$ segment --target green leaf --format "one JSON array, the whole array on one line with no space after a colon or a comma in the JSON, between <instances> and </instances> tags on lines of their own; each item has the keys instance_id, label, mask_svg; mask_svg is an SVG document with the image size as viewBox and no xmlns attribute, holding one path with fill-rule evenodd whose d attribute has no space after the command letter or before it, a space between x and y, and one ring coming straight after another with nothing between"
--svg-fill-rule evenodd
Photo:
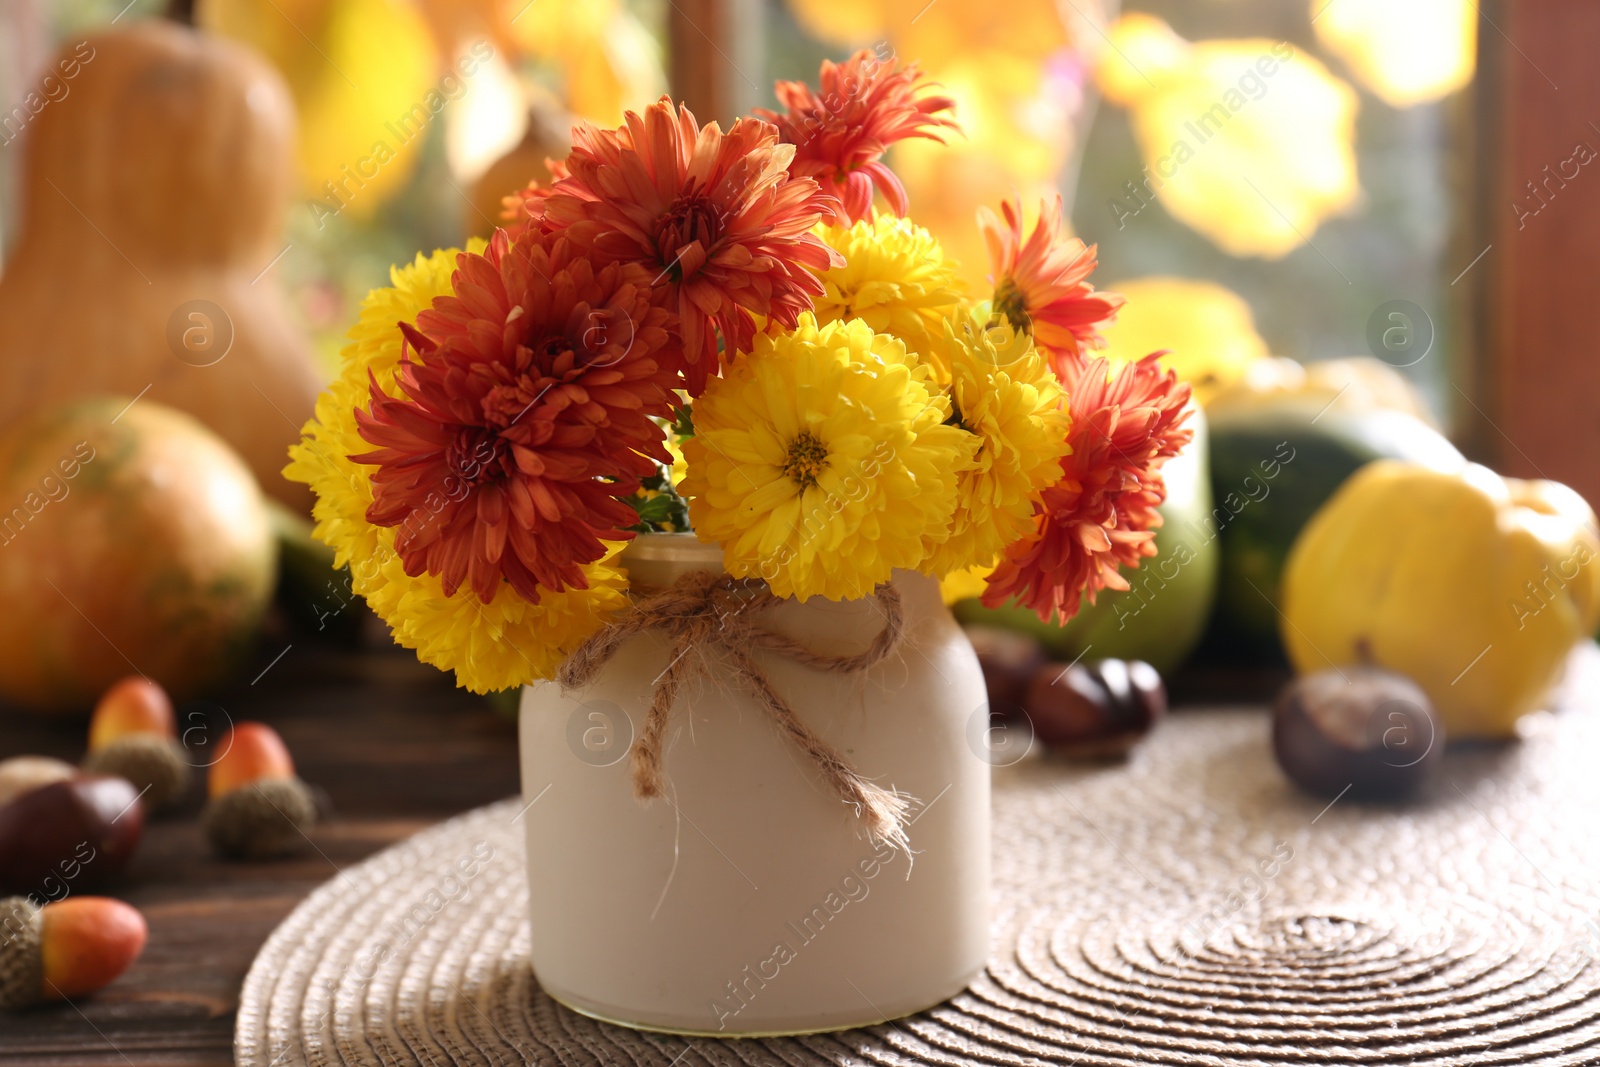
<instances>
[{"instance_id":1,"label":"green leaf","mask_svg":"<svg viewBox=\"0 0 1600 1067\"><path fill-rule=\"evenodd\" d=\"M692 417L692 410L690 405L686 404L675 408L671 430L678 439L693 437L695 433Z\"/></svg>"}]
</instances>

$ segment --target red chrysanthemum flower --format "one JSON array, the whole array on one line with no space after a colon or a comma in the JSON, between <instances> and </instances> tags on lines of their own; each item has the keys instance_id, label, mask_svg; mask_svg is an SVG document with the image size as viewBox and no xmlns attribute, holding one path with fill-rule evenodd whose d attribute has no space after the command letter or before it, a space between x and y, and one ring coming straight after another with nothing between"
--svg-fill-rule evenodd
<instances>
[{"instance_id":1,"label":"red chrysanthemum flower","mask_svg":"<svg viewBox=\"0 0 1600 1067\"><path fill-rule=\"evenodd\" d=\"M727 359L752 345L757 314L791 327L825 288L816 273L842 264L843 259L809 231L819 220L832 215L834 202L811 178L792 178L787 170L794 148L778 144L777 129L760 120L738 119L725 135L715 122L701 128L686 107L676 111L665 96L642 116L629 111L623 128L606 132L584 122L575 126L568 178L558 182L545 203L545 224L599 257L640 264L664 291L663 302L677 317L690 392L697 395L718 365L716 337L720 330Z\"/></svg>"},{"instance_id":2,"label":"red chrysanthemum flower","mask_svg":"<svg viewBox=\"0 0 1600 1067\"><path fill-rule=\"evenodd\" d=\"M569 176L564 162L547 157L545 164L553 180L548 183L535 179L530 180L527 186L502 198L502 210L500 217L510 237L514 241L531 228L542 228L546 201L553 191L555 183Z\"/></svg>"},{"instance_id":3,"label":"red chrysanthemum flower","mask_svg":"<svg viewBox=\"0 0 1600 1067\"><path fill-rule=\"evenodd\" d=\"M989 249L994 281L993 310L1017 327L1030 331L1037 346L1046 351L1062 380L1067 358L1079 356L1085 347L1097 348L1103 344L1098 329L1111 323L1125 299L1119 294L1096 290L1087 280L1097 265L1097 246L1087 246L1078 238L1065 236L1061 228L1062 202L1058 194L1053 204L1042 202L1039 222L1024 241L1020 201L1008 200L1002 203L1004 223L986 207L979 207L978 221Z\"/></svg>"},{"instance_id":4,"label":"red chrysanthemum flower","mask_svg":"<svg viewBox=\"0 0 1600 1067\"><path fill-rule=\"evenodd\" d=\"M860 50L839 65L825 59L820 69L820 93L803 82L778 81L774 91L786 114L758 108L756 114L777 124L784 142L797 146L791 174L816 178L824 189L838 196L850 224L870 216L874 189L880 190L897 215L906 215L908 203L904 185L880 159L893 143L913 136L944 142L939 130L960 130L954 119L938 114L954 108L954 99L940 95L919 95L921 74L914 65L901 69L893 59L886 62L870 50Z\"/></svg>"},{"instance_id":5,"label":"red chrysanthemum flower","mask_svg":"<svg viewBox=\"0 0 1600 1067\"><path fill-rule=\"evenodd\" d=\"M1083 593L1093 602L1098 589L1129 589L1117 567L1136 567L1141 557L1155 555L1152 530L1162 522L1157 509L1167 495L1160 467L1192 438L1192 430L1183 428L1191 388L1158 366L1158 353L1121 367L1110 380L1107 360L1070 358L1066 384L1072 421L1069 436L1072 452L1061 460L1063 478L1045 491L1035 513L1035 533L1011 546L989 579L982 602L994 608L1013 598L1048 621L1053 613L1064 622L1077 614Z\"/></svg>"},{"instance_id":6,"label":"red chrysanthemum flower","mask_svg":"<svg viewBox=\"0 0 1600 1067\"><path fill-rule=\"evenodd\" d=\"M466 583L480 600L490 603L504 582L528 601L537 601L541 589L584 588L581 566L605 555L603 540L626 540L637 515L622 501L666 456L663 429L649 417L668 415L679 378L663 355L672 349L668 315L651 300L650 276L637 264L594 265L570 242L533 229L514 243L499 230L483 255L461 254L452 283L454 295L440 298L411 325L401 324L411 351L396 377L399 395L389 396L372 380L370 412L356 410L359 433L375 450L349 458L375 466L369 522L398 528L394 543L408 574L436 573L447 596Z\"/></svg>"}]
</instances>

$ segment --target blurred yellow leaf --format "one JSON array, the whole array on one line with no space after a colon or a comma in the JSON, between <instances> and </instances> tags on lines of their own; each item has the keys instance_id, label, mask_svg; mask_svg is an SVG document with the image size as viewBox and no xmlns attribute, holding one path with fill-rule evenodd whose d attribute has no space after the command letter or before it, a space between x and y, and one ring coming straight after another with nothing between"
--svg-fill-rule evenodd
<instances>
[{"instance_id":1,"label":"blurred yellow leaf","mask_svg":"<svg viewBox=\"0 0 1600 1067\"><path fill-rule=\"evenodd\" d=\"M883 0L788 0L788 7L802 28L814 37L831 44L849 46L858 45L882 35L887 27L890 4Z\"/></svg>"},{"instance_id":2,"label":"blurred yellow leaf","mask_svg":"<svg viewBox=\"0 0 1600 1067\"><path fill-rule=\"evenodd\" d=\"M1009 0L1003 5L987 0L904 0L889 6L888 36L900 56L920 63L939 79L945 64L978 52L1004 55L1010 64L1036 65L1072 43L1059 0ZM1080 0L1081 7L1096 8L1090 0Z\"/></svg>"},{"instance_id":3,"label":"blurred yellow leaf","mask_svg":"<svg viewBox=\"0 0 1600 1067\"><path fill-rule=\"evenodd\" d=\"M1312 0L1315 30L1320 43L1347 63L1356 79L1393 107L1406 107L1434 101L1470 83L1475 67L1477 8L1473 0L1408 0L1402 4L1387 0Z\"/></svg>"},{"instance_id":4,"label":"blurred yellow leaf","mask_svg":"<svg viewBox=\"0 0 1600 1067\"><path fill-rule=\"evenodd\" d=\"M918 0L890 3L885 0L787 0L802 27L829 43L858 47L885 41L897 59L918 65L956 103L954 115L965 135L950 137L948 145L911 139L896 146L889 161L907 188L913 217L939 239L948 255L960 262L963 279L980 288L989 271L986 248L975 223L975 207L1015 194L1035 210L1039 199L1057 194L1057 177L1075 145L1074 119L1080 109L1086 72L1063 13L1073 14L1055 0L1015 0L998 8L991 0ZM1099 0L1075 0L1079 16L1090 17L1100 12ZM1082 31L1083 18L1073 20Z\"/></svg>"},{"instance_id":5,"label":"blurred yellow leaf","mask_svg":"<svg viewBox=\"0 0 1600 1067\"><path fill-rule=\"evenodd\" d=\"M510 36L525 53L555 65L562 77L562 104L575 115L608 127L620 124L625 110L641 110L668 90L660 45L639 19L615 0L538 0L530 6L527 0L502 0L502 12L508 12Z\"/></svg>"},{"instance_id":6,"label":"blurred yellow leaf","mask_svg":"<svg viewBox=\"0 0 1600 1067\"><path fill-rule=\"evenodd\" d=\"M543 58L559 58L582 43L598 40L620 11L619 0L520 0L501 0L502 12L508 12L511 37L529 54Z\"/></svg>"},{"instance_id":7,"label":"blurred yellow leaf","mask_svg":"<svg viewBox=\"0 0 1600 1067\"><path fill-rule=\"evenodd\" d=\"M294 97L299 117L298 155L306 194L324 204L324 214L369 215L410 177L425 132L449 98L439 88L440 66L428 27L414 7L399 0L208 0L199 11L203 25L255 47L282 71Z\"/></svg>"},{"instance_id":8,"label":"blurred yellow leaf","mask_svg":"<svg viewBox=\"0 0 1600 1067\"><path fill-rule=\"evenodd\" d=\"M952 136L947 145L924 141L906 141L896 146L890 162L907 187L913 217L940 240L948 254L960 263L964 280L979 287L989 273L988 253L974 219L980 204L997 205L1004 197L1019 194L1026 209L1036 210L1039 200L1057 193L1057 175L1072 151L1072 116L1081 87L1071 70L1056 66L1018 62L1003 53L974 52L946 63L939 72L940 91L956 100L955 114L965 136Z\"/></svg>"},{"instance_id":9,"label":"blurred yellow leaf","mask_svg":"<svg viewBox=\"0 0 1600 1067\"><path fill-rule=\"evenodd\" d=\"M625 111L642 109L668 91L661 47L649 30L631 13L624 11L618 13L600 39L568 56L565 65L568 108L576 114L605 126L620 125Z\"/></svg>"},{"instance_id":10,"label":"blurred yellow leaf","mask_svg":"<svg viewBox=\"0 0 1600 1067\"><path fill-rule=\"evenodd\" d=\"M1004 52L1009 62L1038 62L1072 43L1059 0L1013 0L999 7L991 0L819 0L787 0L787 5L803 29L831 45L860 46L887 39L903 59L915 61L936 74L947 62L975 52ZM1078 0L1079 15L1099 13L1100 0Z\"/></svg>"},{"instance_id":11,"label":"blurred yellow leaf","mask_svg":"<svg viewBox=\"0 0 1600 1067\"><path fill-rule=\"evenodd\" d=\"M1325 218L1353 207L1360 196L1353 145L1357 95L1316 60L1281 41L1250 39L1186 42L1155 16L1130 13L1111 28L1111 47L1102 52L1095 76L1108 99L1127 108L1146 167L1109 206L1124 227L1155 198L1172 214L1231 254L1280 258L1307 241Z\"/></svg>"},{"instance_id":12,"label":"blurred yellow leaf","mask_svg":"<svg viewBox=\"0 0 1600 1067\"><path fill-rule=\"evenodd\" d=\"M1103 288L1122 293L1128 299L1112 325L1101 330L1109 345L1103 353L1115 361L1133 361L1160 349L1171 350L1162 362L1194 387L1195 397L1203 406L1216 391L1243 375L1251 364L1268 356L1268 346L1256 331L1249 305L1233 291L1208 281L1152 276L1107 285Z\"/></svg>"}]
</instances>

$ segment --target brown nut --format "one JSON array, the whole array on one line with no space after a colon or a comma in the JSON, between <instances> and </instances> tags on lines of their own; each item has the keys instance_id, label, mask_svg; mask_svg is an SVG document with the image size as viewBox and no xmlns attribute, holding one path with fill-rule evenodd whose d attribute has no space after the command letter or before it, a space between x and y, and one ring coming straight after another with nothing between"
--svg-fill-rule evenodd
<instances>
[{"instance_id":1,"label":"brown nut","mask_svg":"<svg viewBox=\"0 0 1600 1067\"><path fill-rule=\"evenodd\" d=\"M1291 781L1317 796L1381 800L1402 798L1420 788L1441 760L1444 730L1425 693L1407 677L1375 668L1354 666L1302 676L1289 684L1280 695L1273 710L1273 748L1279 764Z\"/></svg>"},{"instance_id":2,"label":"brown nut","mask_svg":"<svg viewBox=\"0 0 1600 1067\"><path fill-rule=\"evenodd\" d=\"M1099 678L1110 696L1114 727L1119 731L1140 734L1147 732L1166 714L1168 702L1164 683L1158 671L1147 662L1106 659L1089 664L1087 669Z\"/></svg>"},{"instance_id":3,"label":"brown nut","mask_svg":"<svg viewBox=\"0 0 1600 1067\"><path fill-rule=\"evenodd\" d=\"M0 808L21 794L54 782L74 777L79 773L76 767L64 761L45 756L23 755L0 761Z\"/></svg>"},{"instance_id":4,"label":"brown nut","mask_svg":"<svg viewBox=\"0 0 1600 1067\"><path fill-rule=\"evenodd\" d=\"M976 653L983 672L991 714L1008 718L1018 712L1034 675L1046 659L1038 640L1025 634L997 627L974 625L966 628L967 635Z\"/></svg>"},{"instance_id":5,"label":"brown nut","mask_svg":"<svg viewBox=\"0 0 1600 1067\"><path fill-rule=\"evenodd\" d=\"M1048 664L1036 671L1025 700L1036 738L1059 753L1079 758L1100 759L1123 755L1147 733L1166 712L1166 691L1158 672L1147 663L1111 659L1076 665Z\"/></svg>"},{"instance_id":6,"label":"brown nut","mask_svg":"<svg viewBox=\"0 0 1600 1067\"><path fill-rule=\"evenodd\" d=\"M142 833L144 814L137 790L124 779L86 775L52 783L22 794L0 809L0 894L30 894L44 900L60 899L70 893L97 888L119 873L135 851Z\"/></svg>"}]
</instances>

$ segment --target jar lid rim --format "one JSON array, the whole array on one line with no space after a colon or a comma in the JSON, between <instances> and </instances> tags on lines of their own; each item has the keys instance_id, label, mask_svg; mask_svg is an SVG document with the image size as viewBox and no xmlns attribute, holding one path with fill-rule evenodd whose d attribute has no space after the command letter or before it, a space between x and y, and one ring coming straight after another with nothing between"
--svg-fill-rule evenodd
<instances>
[{"instance_id":1,"label":"jar lid rim","mask_svg":"<svg viewBox=\"0 0 1600 1067\"><path fill-rule=\"evenodd\" d=\"M625 559L671 562L694 561L714 562L721 570L722 550L721 544L702 542L693 532L651 532L638 534L621 553Z\"/></svg>"}]
</instances>

